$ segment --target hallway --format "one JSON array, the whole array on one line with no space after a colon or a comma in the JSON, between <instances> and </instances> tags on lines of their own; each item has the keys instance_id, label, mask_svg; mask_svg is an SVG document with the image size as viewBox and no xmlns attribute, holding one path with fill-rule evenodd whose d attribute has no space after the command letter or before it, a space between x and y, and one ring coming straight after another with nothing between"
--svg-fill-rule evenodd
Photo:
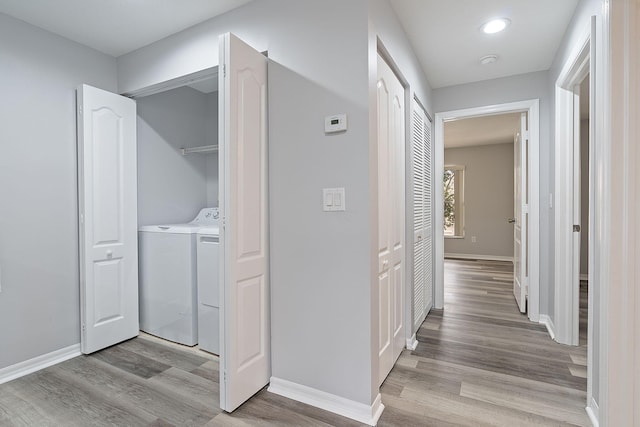
<instances>
[{"instance_id":1,"label":"hallway","mask_svg":"<svg viewBox=\"0 0 640 427\"><path fill-rule=\"evenodd\" d=\"M545 425L590 425L584 409L586 402L586 346L574 347L563 346L552 341L544 326L532 323L523 315L518 312L512 292L512 264L506 262L445 260L445 310L433 310L418 332L419 345L414 352L405 351L382 387L383 399L386 408L379 425L457 425L472 426L489 425L512 426Z\"/></svg>"},{"instance_id":2,"label":"hallway","mask_svg":"<svg viewBox=\"0 0 640 427\"><path fill-rule=\"evenodd\" d=\"M581 347L562 346L552 341L543 326L532 323L517 311L511 288L511 263L500 262L445 260L445 310L433 310L418 332L419 345L414 352L404 351L381 388L384 411L378 425L399 427L430 426L527 426L590 425L584 409L586 397L586 347L581 339ZM0 386L0 426L82 426L86 425L169 426L191 425L196 426L358 426L362 424L325 411L275 395L263 390L232 414L221 413L218 407L218 361L216 357L144 335L89 356L82 356L32 374Z\"/></svg>"}]
</instances>

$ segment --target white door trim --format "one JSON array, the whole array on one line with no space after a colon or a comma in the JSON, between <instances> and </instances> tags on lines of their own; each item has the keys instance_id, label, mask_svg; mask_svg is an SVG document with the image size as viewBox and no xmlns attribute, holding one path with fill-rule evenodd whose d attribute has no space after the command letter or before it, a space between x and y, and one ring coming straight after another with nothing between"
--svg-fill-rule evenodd
<instances>
[{"instance_id":1,"label":"white door trim","mask_svg":"<svg viewBox=\"0 0 640 427\"><path fill-rule=\"evenodd\" d=\"M554 321L556 328L556 341L569 345L578 345L579 291L579 278L574 270L574 237L573 227L575 220L573 213L574 209L574 148L580 145L579 127L579 112L574 108L579 97L576 87L590 71L590 51L591 27L587 26L564 66L556 82L555 89L555 168L554 221L555 239Z\"/></svg>"},{"instance_id":2,"label":"white door trim","mask_svg":"<svg viewBox=\"0 0 640 427\"><path fill-rule=\"evenodd\" d=\"M453 120L506 113L523 112L528 112L530 128L530 155L529 160L530 182L530 238L528 243L529 263L530 268L529 285L528 316L530 320L535 322L539 321L540 233L540 193L539 189L540 175L540 158L539 99L529 100L436 113L435 117L434 164L434 177L442 177L444 172L444 123ZM444 215L443 192L442 186L435 184L434 189L434 231L435 308L444 308L444 229L436 224L442 224Z\"/></svg>"}]
</instances>

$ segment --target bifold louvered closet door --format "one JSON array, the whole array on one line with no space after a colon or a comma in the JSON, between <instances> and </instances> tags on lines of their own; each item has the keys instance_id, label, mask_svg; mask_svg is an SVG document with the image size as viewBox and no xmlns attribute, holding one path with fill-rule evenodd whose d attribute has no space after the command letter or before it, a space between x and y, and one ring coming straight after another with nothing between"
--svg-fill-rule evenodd
<instances>
[{"instance_id":1,"label":"bifold louvered closet door","mask_svg":"<svg viewBox=\"0 0 640 427\"><path fill-rule=\"evenodd\" d=\"M413 264L414 268L413 327L416 332L433 305L433 270L432 249L433 243L432 220L433 216L432 191L434 181L432 171L432 131L431 122L419 102L413 99L412 135L412 150L413 186L412 190L413 204L414 257Z\"/></svg>"}]
</instances>

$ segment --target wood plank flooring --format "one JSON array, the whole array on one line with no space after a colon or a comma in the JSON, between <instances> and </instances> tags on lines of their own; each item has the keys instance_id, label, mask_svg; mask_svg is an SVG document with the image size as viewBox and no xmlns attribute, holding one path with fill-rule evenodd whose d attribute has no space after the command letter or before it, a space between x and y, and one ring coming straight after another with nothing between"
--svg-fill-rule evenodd
<instances>
[{"instance_id":1,"label":"wood plank flooring","mask_svg":"<svg viewBox=\"0 0 640 427\"><path fill-rule=\"evenodd\" d=\"M387 407L379 424L386 426L414 425L418 426L443 425L470 426L552 426L567 425L590 426L584 407L586 403L586 282L582 286L581 317L581 342L579 347L563 346L552 341L544 326L532 323L518 311L512 291L512 264L504 262L445 260L445 310L432 310L417 334L419 344L414 352L405 351L382 387L383 402Z\"/></svg>"},{"instance_id":2,"label":"wood plank flooring","mask_svg":"<svg viewBox=\"0 0 640 427\"><path fill-rule=\"evenodd\" d=\"M586 398L586 332L581 334L581 347L561 346L550 339L544 327L532 323L517 311L511 288L511 263L446 260L445 311L432 311L418 332L419 345L415 351L405 351L382 386L383 403L387 406L378 425L385 426L535 426L590 425L584 410ZM275 395L263 390L230 415L219 410L218 358L206 353L172 344L147 336L142 336L90 356L81 356L0 386L0 426L358 426L362 424L310 406ZM586 285L583 302L586 308Z\"/></svg>"}]
</instances>

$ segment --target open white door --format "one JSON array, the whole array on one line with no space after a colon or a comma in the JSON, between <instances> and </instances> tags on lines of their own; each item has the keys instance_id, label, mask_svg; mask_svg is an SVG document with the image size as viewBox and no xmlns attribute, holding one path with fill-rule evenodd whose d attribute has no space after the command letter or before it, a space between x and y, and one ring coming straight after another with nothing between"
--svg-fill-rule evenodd
<instances>
[{"instance_id":1,"label":"open white door","mask_svg":"<svg viewBox=\"0 0 640 427\"><path fill-rule=\"evenodd\" d=\"M133 100L83 84L77 91L78 157L79 241L81 296L81 350L85 355L139 335L138 298L137 211L136 105Z\"/></svg>"},{"instance_id":2,"label":"open white door","mask_svg":"<svg viewBox=\"0 0 640 427\"><path fill-rule=\"evenodd\" d=\"M571 301L572 306L570 311L571 315L571 345L579 345L579 339L580 297L580 262L581 256L582 222L581 197L582 191L581 184L582 180L581 149L581 109L580 102L581 98L580 85L576 85L574 89L574 105L573 164L573 195L572 218L573 226L572 241L572 282L570 285L573 292L573 297Z\"/></svg>"},{"instance_id":3,"label":"open white door","mask_svg":"<svg viewBox=\"0 0 640 427\"><path fill-rule=\"evenodd\" d=\"M220 232L221 252L221 319L220 408L230 413L269 383L271 369L270 356L270 309L268 240L267 99L267 58L231 34L220 36L220 61L222 72L219 77L220 145L219 169L220 173L220 203L223 225Z\"/></svg>"},{"instance_id":4,"label":"open white door","mask_svg":"<svg viewBox=\"0 0 640 427\"><path fill-rule=\"evenodd\" d=\"M379 383L381 384L390 372L405 345L404 316L405 224L405 187L404 183L405 171L405 140L404 89L398 78L383 58L378 54L378 80L377 84L378 128L378 217L379 235L378 239L379 331Z\"/></svg>"},{"instance_id":5,"label":"open white door","mask_svg":"<svg viewBox=\"0 0 640 427\"><path fill-rule=\"evenodd\" d=\"M527 254L528 220L528 172L527 168L528 160L528 142L527 113L521 113L521 130L516 135L514 142L514 258L514 295L521 313L526 312L526 308L528 269Z\"/></svg>"}]
</instances>

